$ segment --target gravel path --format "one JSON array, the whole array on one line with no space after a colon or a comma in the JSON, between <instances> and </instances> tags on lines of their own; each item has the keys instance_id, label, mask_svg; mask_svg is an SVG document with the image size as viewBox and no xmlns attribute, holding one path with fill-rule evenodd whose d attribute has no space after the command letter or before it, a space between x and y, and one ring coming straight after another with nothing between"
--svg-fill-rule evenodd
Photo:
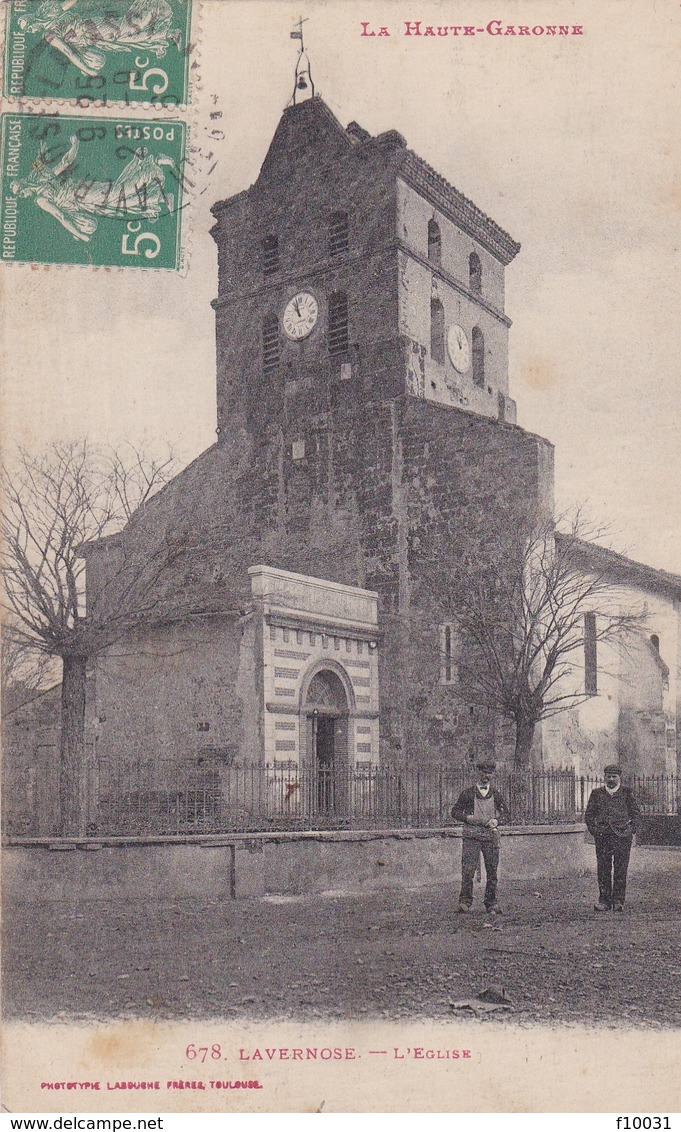
<instances>
[{"instance_id":1,"label":"gravel path","mask_svg":"<svg viewBox=\"0 0 681 1132\"><path fill-rule=\"evenodd\" d=\"M365 1018L452 1018L451 1001L471 996L490 986L503 987L516 1006L514 1013L490 1015L496 1021L586 1022L664 1027L681 1025L680 893L678 875L632 876L630 898L624 915L594 913L594 879L503 882L504 915L492 922L481 908L465 916L456 913L457 885L349 896L272 897L245 901L94 901L84 904L15 905L4 910L5 1015L35 1020L127 1016L179 1019L192 1017L334 1019Z\"/></svg>"}]
</instances>

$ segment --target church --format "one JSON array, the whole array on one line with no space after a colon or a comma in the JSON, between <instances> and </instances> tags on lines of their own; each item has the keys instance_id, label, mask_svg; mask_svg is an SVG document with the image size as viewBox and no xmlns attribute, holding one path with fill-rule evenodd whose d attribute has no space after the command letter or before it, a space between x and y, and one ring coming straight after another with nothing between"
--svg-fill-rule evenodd
<instances>
[{"instance_id":1,"label":"church","mask_svg":"<svg viewBox=\"0 0 681 1132\"><path fill-rule=\"evenodd\" d=\"M395 129L373 136L354 121L344 128L320 97L312 96L285 109L254 185L213 207L219 271L215 311L217 366L217 441L140 510L120 533L86 546L88 614L120 599L120 576L154 578L148 614L94 660L88 680L88 723L102 765L149 767L167 783L188 767L281 767L293 776L306 767L361 771L377 767L465 766L483 755L510 762L514 735L507 722L457 699L449 608L453 597L447 576L463 540L515 519L517 502L539 519L553 516L553 445L518 426L508 378L509 319L505 312L505 269L519 252L519 243L418 156ZM584 774L615 753L634 772L676 773L680 578L629 562L624 569L634 591L655 596L655 632L639 653L631 678L605 677L591 703L555 719L535 740L534 765L572 766ZM646 734L646 766L639 765L640 732ZM636 700L642 664L646 703ZM440 550L435 571L431 554L434 530Z\"/></svg>"}]
</instances>

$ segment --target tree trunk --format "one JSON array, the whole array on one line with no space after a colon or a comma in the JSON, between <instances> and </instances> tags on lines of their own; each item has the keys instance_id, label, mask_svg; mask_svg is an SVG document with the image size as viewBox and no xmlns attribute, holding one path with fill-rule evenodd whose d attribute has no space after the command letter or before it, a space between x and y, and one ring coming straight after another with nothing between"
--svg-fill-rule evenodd
<instances>
[{"instance_id":1,"label":"tree trunk","mask_svg":"<svg viewBox=\"0 0 681 1132\"><path fill-rule=\"evenodd\" d=\"M536 723L534 719L521 718L516 721L516 729L514 763L515 768L520 769L529 769L530 761L532 744Z\"/></svg>"},{"instance_id":2,"label":"tree trunk","mask_svg":"<svg viewBox=\"0 0 681 1132\"><path fill-rule=\"evenodd\" d=\"M87 790L84 735L86 691L86 657L78 655L68 655L63 658L63 669L61 703L60 782L59 789L60 817L60 832L62 836L84 836L86 832L86 804Z\"/></svg>"}]
</instances>

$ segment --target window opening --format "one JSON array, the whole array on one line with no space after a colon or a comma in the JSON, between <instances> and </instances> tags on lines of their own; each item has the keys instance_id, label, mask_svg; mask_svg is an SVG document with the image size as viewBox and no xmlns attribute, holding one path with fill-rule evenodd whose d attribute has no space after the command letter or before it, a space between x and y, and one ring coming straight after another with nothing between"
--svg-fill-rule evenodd
<instances>
[{"instance_id":1,"label":"window opening","mask_svg":"<svg viewBox=\"0 0 681 1132\"><path fill-rule=\"evenodd\" d=\"M347 252L349 248L349 233L348 214L345 212L339 211L332 214L329 224L329 255L334 258Z\"/></svg>"},{"instance_id":2,"label":"window opening","mask_svg":"<svg viewBox=\"0 0 681 1132\"><path fill-rule=\"evenodd\" d=\"M276 315L269 315L264 319L262 332L263 348L263 371L265 375L270 375L278 371L280 359L280 349L278 320Z\"/></svg>"},{"instance_id":3,"label":"window opening","mask_svg":"<svg viewBox=\"0 0 681 1132\"><path fill-rule=\"evenodd\" d=\"M596 695L598 690L597 667L597 634L596 615L592 613L584 613L584 659L585 681L585 695L590 696Z\"/></svg>"},{"instance_id":4,"label":"window opening","mask_svg":"<svg viewBox=\"0 0 681 1132\"><path fill-rule=\"evenodd\" d=\"M278 237L275 235L268 235L263 242L263 269L265 275L269 275L278 271L279 267L279 256Z\"/></svg>"},{"instance_id":5,"label":"window opening","mask_svg":"<svg viewBox=\"0 0 681 1132\"><path fill-rule=\"evenodd\" d=\"M349 343L348 324L348 302L346 294L337 292L331 295L329 302L329 329L328 346L329 354L333 356L347 352Z\"/></svg>"},{"instance_id":6,"label":"window opening","mask_svg":"<svg viewBox=\"0 0 681 1132\"><path fill-rule=\"evenodd\" d=\"M439 364L444 364L445 358L445 318L443 305L439 299L431 299L431 342L430 351L432 359Z\"/></svg>"},{"instance_id":7,"label":"window opening","mask_svg":"<svg viewBox=\"0 0 681 1132\"><path fill-rule=\"evenodd\" d=\"M482 332L479 327L474 327L472 331L472 371L474 384L479 387L484 388L485 384L485 354L484 337Z\"/></svg>"},{"instance_id":8,"label":"window opening","mask_svg":"<svg viewBox=\"0 0 681 1132\"><path fill-rule=\"evenodd\" d=\"M478 294L482 293L482 265L479 256L474 252L469 255L469 286L471 291Z\"/></svg>"},{"instance_id":9,"label":"window opening","mask_svg":"<svg viewBox=\"0 0 681 1132\"><path fill-rule=\"evenodd\" d=\"M431 219L428 224L428 260L439 266L441 263L441 235L440 228L436 221Z\"/></svg>"}]
</instances>

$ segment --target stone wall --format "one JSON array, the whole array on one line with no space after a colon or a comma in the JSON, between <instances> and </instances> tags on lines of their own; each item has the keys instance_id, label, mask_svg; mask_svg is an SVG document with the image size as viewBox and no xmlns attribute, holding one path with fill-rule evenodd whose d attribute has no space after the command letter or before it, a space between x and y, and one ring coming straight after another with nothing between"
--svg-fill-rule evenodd
<instances>
[{"instance_id":1,"label":"stone wall","mask_svg":"<svg viewBox=\"0 0 681 1132\"><path fill-rule=\"evenodd\" d=\"M494 418L505 418L509 395L508 366L508 340L510 321L504 314L504 267L495 257L409 186L399 181L397 227L402 246L399 257L399 330L406 340L409 375L408 391L427 399L469 410ZM481 386L474 384L472 362L463 375L455 369L446 350L443 362L439 364L431 355L431 298L442 302L446 329L454 323L465 329L470 347L474 326L483 333L485 381ZM436 219L441 235L441 261L438 265L428 260L428 221ZM482 269L482 294L473 294L469 288L469 256L472 252L478 255Z\"/></svg>"},{"instance_id":2,"label":"stone wall","mask_svg":"<svg viewBox=\"0 0 681 1132\"><path fill-rule=\"evenodd\" d=\"M5 834L52 833L57 829L58 819L61 694L61 684L43 692L33 693L27 701L4 712L2 722L2 801L3 829Z\"/></svg>"},{"instance_id":3,"label":"stone wall","mask_svg":"<svg viewBox=\"0 0 681 1132\"><path fill-rule=\"evenodd\" d=\"M117 786L123 794L139 781L139 789L172 788L174 772L193 768L196 773L232 763L257 760L261 750L261 705L256 691L254 627L248 619L241 622L222 616L180 621L129 634L96 659L94 678L90 681L88 703L89 727L96 734L101 794Z\"/></svg>"},{"instance_id":4,"label":"stone wall","mask_svg":"<svg viewBox=\"0 0 681 1132\"><path fill-rule=\"evenodd\" d=\"M58 842L28 845L12 844L3 851L3 891L8 902L119 899L247 898L273 894L296 896L329 893L348 895L388 888L397 890L439 884L456 884L460 875L461 838L459 830L445 830L354 833L279 834L147 843L143 839L91 844ZM502 830L500 880L542 880L555 877L595 876L595 853L581 825ZM630 874L672 872L679 869L679 850L634 848L631 859Z\"/></svg>"},{"instance_id":5,"label":"stone wall","mask_svg":"<svg viewBox=\"0 0 681 1132\"><path fill-rule=\"evenodd\" d=\"M399 364L397 254L395 244L396 210L393 147L377 139L354 146L322 102L316 100L284 112L257 181L250 190L214 207L217 222L213 233L218 246L219 288L216 304L217 382L218 425L222 442L238 420L254 435L261 435L283 415L305 421L328 409L331 383L340 378L342 362L352 367L344 394L354 400L390 396L404 391L404 375ZM263 374L262 321L268 315L280 318L287 301L302 289L313 293L319 305L319 322L308 338L292 343L279 333L280 363L276 373ZM348 297L349 349L333 358L329 353L327 335L329 298L338 291ZM348 253L329 257L329 220L338 209L348 213ZM270 275L263 275L262 243L270 233L278 237L279 269Z\"/></svg>"},{"instance_id":6,"label":"stone wall","mask_svg":"<svg viewBox=\"0 0 681 1132\"><path fill-rule=\"evenodd\" d=\"M517 427L415 398L405 397L385 402L368 401L360 405L334 404L324 415L291 421L286 415L256 442L235 427L227 440L209 451L154 499L120 537L128 559L138 561L149 547L181 534L188 548L175 556L162 583L212 607L249 604L248 567L259 563L376 591L379 596L379 623L384 633L379 652L382 735L381 761L460 762L495 745L492 721L454 706L452 690L440 687L440 622L445 620L453 598L449 582L452 564L468 538L517 519L517 500L539 513L549 511L552 497L552 446ZM207 635L197 618L183 622L183 659L175 662L161 658L159 672L174 662L181 682L198 655L195 643ZM229 662L220 694L224 703L235 694L236 662ZM163 711L158 699L125 725L139 734L143 716ZM438 539L435 575L432 560L434 532ZM136 698L142 694L142 678L129 693ZM91 573L101 552L90 555Z\"/></svg>"},{"instance_id":7,"label":"stone wall","mask_svg":"<svg viewBox=\"0 0 681 1132\"><path fill-rule=\"evenodd\" d=\"M620 762L627 776L678 774L679 729L678 724L681 690L677 657L680 643L678 601L658 589L613 582L613 593L610 599L617 608L647 612L639 632L617 643L598 645L597 694L589 697L578 706L548 720L542 725L542 753L546 766L572 766L578 774L600 774L607 762ZM580 694L584 688L582 664L575 670L573 688Z\"/></svg>"}]
</instances>

